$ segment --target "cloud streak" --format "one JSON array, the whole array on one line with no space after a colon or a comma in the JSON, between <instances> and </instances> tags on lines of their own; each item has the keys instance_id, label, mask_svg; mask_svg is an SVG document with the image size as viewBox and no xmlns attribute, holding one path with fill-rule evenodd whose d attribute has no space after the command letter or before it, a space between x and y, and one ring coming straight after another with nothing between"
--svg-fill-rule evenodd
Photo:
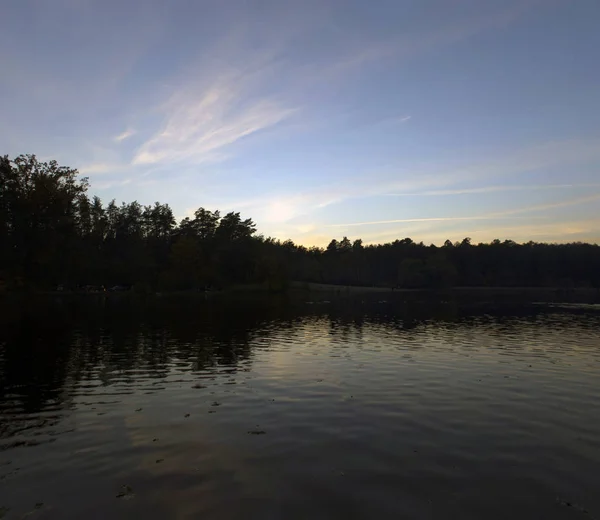
<instances>
[{"instance_id":1,"label":"cloud streak","mask_svg":"<svg viewBox=\"0 0 600 520\"><path fill-rule=\"evenodd\" d=\"M437 165L433 167L421 166L410 168L400 174L394 170L393 176L370 173L347 179L341 184L337 182L307 190L296 194L284 193L268 195L249 200L240 200L235 202L234 207L255 208L260 212L272 204L286 206L285 218L279 219L280 222L351 199L385 196L450 195L457 195L461 193L476 193L543 189L561 189L581 187L598 187L600 183L510 186L499 185L483 187L436 190L430 189L465 182L522 175L547 167L567 165L600 158L600 144L596 141L565 141L547 143L515 151L508 157L499 156L495 159L442 169ZM283 216L284 212L272 212L273 216L277 214Z\"/></svg>"},{"instance_id":2,"label":"cloud streak","mask_svg":"<svg viewBox=\"0 0 600 520\"><path fill-rule=\"evenodd\" d=\"M390 242L402 236L408 235L428 243L436 243L441 244L446 240L461 240L466 236L471 237L474 242L488 242L494 239L509 239L525 242L532 239L556 242L567 242L575 240L583 240L597 243L600 237L598 230L600 220L596 219L559 222L544 220L529 224L508 225L504 223L496 225L485 224L481 226L459 226L441 229L432 226L422 227L411 226L410 229L392 230L374 234L362 235L365 244L370 244Z\"/></svg>"},{"instance_id":3,"label":"cloud streak","mask_svg":"<svg viewBox=\"0 0 600 520\"><path fill-rule=\"evenodd\" d=\"M536 218L530 216L524 217L514 216L522 213L526 213L542 211L592 202L600 199L600 194L594 194L594 195L553 203L527 207L484 215L466 216L431 217L427 218L416 218L385 220L358 222L342 224L330 224L325 227L339 228L376 225L400 223L423 222L439 222L462 221L498 220L511 219L527 219Z\"/></svg>"},{"instance_id":4,"label":"cloud streak","mask_svg":"<svg viewBox=\"0 0 600 520\"><path fill-rule=\"evenodd\" d=\"M354 198L411 194L457 194L462 191L471 189L476 194L481 188L472 188L440 190L430 189L454 185L461 183L476 182L494 178L501 179L513 176L522 176L546 168L584 163L600 159L600 142L596 140L567 140L545 143L506 153L491 160L480 161L444 168L437 165L430 167L426 165L399 167L390 175L370 173L361 178L353 179L342 186L325 187L322 191L313 192L315 197L337 202ZM597 183L589 183L581 187L592 187ZM496 191L502 191L502 186L495 186ZM336 194L335 200L331 198L331 192ZM565 185L554 185L558 188Z\"/></svg>"},{"instance_id":5,"label":"cloud streak","mask_svg":"<svg viewBox=\"0 0 600 520\"><path fill-rule=\"evenodd\" d=\"M456 195L463 193L507 192L520 190L584 188L600 187L598 183L511 186L497 185L471 188L443 189L431 189L465 182L525 175L544 167L564 166L600 158L600 147L596 141L562 141L537 145L497 156L486 161L478 161L443 169L438 164L431 167L424 165L391 174L369 173L347 178L342 182L334 182L293 193L287 192L272 193L250 198L215 200L212 206L250 212L255 220L268 232L280 237L295 236L298 232L298 226L304 226L308 217L312 223L319 220L318 212L330 206L351 200L385 196ZM382 219L354 223L322 224L323 229L338 229L377 225L431 223L481 221L538 219L546 217L513 217L527 211L531 213L586 202L587 198L516 210L479 216L444 215L420 218ZM597 199L594 194L590 200Z\"/></svg>"},{"instance_id":6,"label":"cloud streak","mask_svg":"<svg viewBox=\"0 0 600 520\"><path fill-rule=\"evenodd\" d=\"M114 137L115 142L121 142L127 139L132 136L136 133L133 129L128 129L126 130L120 134Z\"/></svg>"},{"instance_id":7,"label":"cloud streak","mask_svg":"<svg viewBox=\"0 0 600 520\"><path fill-rule=\"evenodd\" d=\"M331 228L339 228L387 224L402 223L427 222L441 222L464 221L487 220L496 220L502 218L521 219L526 217L512 217L490 216L468 216L466 217L438 217L416 218L385 220L374 221L358 222L343 224L332 224L325 226Z\"/></svg>"},{"instance_id":8,"label":"cloud streak","mask_svg":"<svg viewBox=\"0 0 600 520\"><path fill-rule=\"evenodd\" d=\"M132 165L186 161L196 164L223 160L228 157L227 149L243 138L274 126L287 119L296 112L296 108L285 105L274 97L251 98L246 90L248 78L235 73L211 85L200 87L197 82L182 92L176 92L163 108L165 120L162 129L144 143L136 152L132 161ZM373 60L386 57L405 58L424 52L440 45L447 45L471 36L491 26L507 23L523 12L522 8L502 10L454 23L446 27L438 27L421 32L407 35L397 40L369 44L366 49L362 41L362 50L354 49L339 61L319 62L312 72L307 69L297 78L295 90L307 81L317 86L329 81L332 73L344 71ZM240 46L239 35L225 38L225 49L233 41L235 46ZM239 58L247 53L241 47L235 49L238 54L235 58L243 69L245 65ZM405 123L412 119L411 114L396 118L397 123ZM214 74L221 75L223 70L203 71L206 75ZM270 57L278 54L271 49ZM129 137L126 131L121 140ZM222 53L223 49L219 48L216 53Z\"/></svg>"},{"instance_id":9,"label":"cloud streak","mask_svg":"<svg viewBox=\"0 0 600 520\"><path fill-rule=\"evenodd\" d=\"M435 190L400 193L392 193L384 194L388 196L402 197L407 196L444 196L470 194L475 194L492 193L510 191L522 191L554 189L586 188L595 187L600 187L600 183L586 183L582 184L562 184L540 185L502 185L488 186L473 188L466 188L439 190Z\"/></svg>"},{"instance_id":10,"label":"cloud streak","mask_svg":"<svg viewBox=\"0 0 600 520\"><path fill-rule=\"evenodd\" d=\"M252 98L244 77L233 76L219 81L199 91L197 85L182 92L175 93L163 108L166 120L163 128L138 149L132 161L134 165L186 161L195 164L222 160L227 148L242 139L258 132L274 126L290 117L297 109L284 106L275 99L267 97Z\"/></svg>"},{"instance_id":11,"label":"cloud streak","mask_svg":"<svg viewBox=\"0 0 600 520\"><path fill-rule=\"evenodd\" d=\"M495 214L490 216L504 216L533 212L550 210L569 206L586 204L595 201L600 200L600 193L591 195L554 203L544 204L511 210Z\"/></svg>"},{"instance_id":12,"label":"cloud streak","mask_svg":"<svg viewBox=\"0 0 600 520\"><path fill-rule=\"evenodd\" d=\"M86 164L78 168L78 171L82 174L87 175L108 174L117 172L125 170L128 168L128 164L118 163L95 162Z\"/></svg>"}]
</instances>

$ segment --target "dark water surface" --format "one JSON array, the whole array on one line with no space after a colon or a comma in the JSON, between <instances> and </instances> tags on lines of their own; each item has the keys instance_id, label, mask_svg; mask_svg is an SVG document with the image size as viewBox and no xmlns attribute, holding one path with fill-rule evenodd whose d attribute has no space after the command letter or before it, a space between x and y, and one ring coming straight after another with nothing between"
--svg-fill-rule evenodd
<instances>
[{"instance_id":1,"label":"dark water surface","mask_svg":"<svg viewBox=\"0 0 600 520\"><path fill-rule=\"evenodd\" d=\"M331 304L292 305L280 300L232 303L164 299L145 304L109 299L92 301L32 302L4 309L0 343L0 517L8 518L273 519L386 518L403 519L600 519L600 315L589 310L460 310L452 305Z\"/></svg>"}]
</instances>

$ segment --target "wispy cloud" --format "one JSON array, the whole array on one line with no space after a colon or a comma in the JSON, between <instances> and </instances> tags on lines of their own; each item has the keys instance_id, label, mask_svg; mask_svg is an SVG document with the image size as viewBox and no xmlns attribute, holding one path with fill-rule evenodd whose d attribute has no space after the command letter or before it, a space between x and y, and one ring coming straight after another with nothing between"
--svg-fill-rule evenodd
<instances>
[{"instance_id":1,"label":"wispy cloud","mask_svg":"<svg viewBox=\"0 0 600 520\"><path fill-rule=\"evenodd\" d=\"M416 218L385 220L358 222L342 224L332 224L325 226L332 228L340 228L362 226L376 225L420 222L442 222L463 221L486 220L496 220L500 218L521 219L526 217L512 217L490 216L477 216L457 217L453 217L438 217Z\"/></svg>"},{"instance_id":2,"label":"wispy cloud","mask_svg":"<svg viewBox=\"0 0 600 520\"><path fill-rule=\"evenodd\" d=\"M132 179L128 178L123 179L107 181L103 182L95 183L94 186L95 189L100 191L110 189L112 188L125 186L132 183Z\"/></svg>"},{"instance_id":3,"label":"wispy cloud","mask_svg":"<svg viewBox=\"0 0 600 520\"><path fill-rule=\"evenodd\" d=\"M492 216L506 216L518 214L550 210L565 207L577 205L581 205L600 200L600 193L590 195L568 200L545 204L530 206L502 212L491 215Z\"/></svg>"},{"instance_id":4,"label":"wispy cloud","mask_svg":"<svg viewBox=\"0 0 600 520\"><path fill-rule=\"evenodd\" d=\"M483 215L415 218L369 221L340 224L330 224L325 227L338 228L402 223L421 222L440 222L463 221L500 220L543 218L545 217L519 216L514 216L523 213L530 213L589 203L600 199L600 193L592 195L569 200L546 204L531 206Z\"/></svg>"},{"instance_id":5,"label":"wispy cloud","mask_svg":"<svg viewBox=\"0 0 600 520\"><path fill-rule=\"evenodd\" d=\"M586 183L582 184L564 184L530 185L503 185L487 186L472 188L464 188L454 189L436 190L420 191L400 193L390 193L384 195L388 196L439 196L454 195L473 194L492 193L510 191L526 191L535 190L583 188L600 187L600 183Z\"/></svg>"},{"instance_id":6,"label":"wispy cloud","mask_svg":"<svg viewBox=\"0 0 600 520\"><path fill-rule=\"evenodd\" d=\"M243 138L273 126L288 118L295 112L294 108L286 107L275 99L267 97L253 97L243 76L232 75L199 90L197 86L189 87L184 91L175 93L164 107L166 121L162 129L138 149L132 164L152 164L164 162L188 161L195 164L222 159L225 149Z\"/></svg>"},{"instance_id":7,"label":"wispy cloud","mask_svg":"<svg viewBox=\"0 0 600 520\"><path fill-rule=\"evenodd\" d=\"M393 169L389 173L371 172L345 179L343 183L335 182L294 193L275 193L251 199L235 201L235 206L249 208L262 212L271 205L285 206L287 218L278 220L283 222L297 216L310 213L328 206L352 199L394 195L449 195L463 193L478 193L524 189L565 189L569 187L595 187L600 185L596 183L568 184L509 186L497 185L484 187L448 189L431 189L468 182L478 182L495 178L499 179L522 175L548 167L565 166L600 158L600 142L593 141L575 141L551 142L501 154L485 161L480 161L443 168L438 165L429 166L425 165Z\"/></svg>"},{"instance_id":8,"label":"wispy cloud","mask_svg":"<svg viewBox=\"0 0 600 520\"><path fill-rule=\"evenodd\" d=\"M117 142L121 142L127 139L132 136L136 133L135 130L131 129L126 129L125 131L118 135L113 138Z\"/></svg>"},{"instance_id":9,"label":"wispy cloud","mask_svg":"<svg viewBox=\"0 0 600 520\"><path fill-rule=\"evenodd\" d=\"M293 193L287 192L271 193L244 199L224 199L215 201L217 207L247 211L262 225L285 224L290 226L290 232L297 232L294 226L306 224L301 219L308 216L314 223L317 212L329 206L349 200L392 195L449 195L463 193L479 193L508 191L546 189L590 188L600 186L595 183L538 185L498 185L470 188L431 189L467 182L480 182L487 179L520 176L546 167L565 166L600 158L600 144L595 141L566 141L548 143L501 154L485 161L477 161L460 166L442 168L438 165L428 166L418 166L391 171L383 175L378 172L367 172L357 176L344 178L344 182L332 182ZM547 205L516 210L516 212L469 217L450 215L440 217L395 219L332 225L339 229L349 226L425 222L484 220L492 220L527 211L550 209ZM562 202L557 206L585 203L580 198L574 201Z\"/></svg>"},{"instance_id":10,"label":"wispy cloud","mask_svg":"<svg viewBox=\"0 0 600 520\"><path fill-rule=\"evenodd\" d=\"M107 174L122 171L128 168L127 164L120 163L92 162L79 167L78 170L81 174L88 175Z\"/></svg>"},{"instance_id":11,"label":"wispy cloud","mask_svg":"<svg viewBox=\"0 0 600 520\"><path fill-rule=\"evenodd\" d=\"M465 183L478 183L492 179L503 179L524 175L547 168L580 164L600 159L600 142L596 139L590 140L573 140L550 142L536 145L519 150L509 150L498 152L496 156L482 161L475 161L461 165L453 165L443 168L438 164L406 166L392 169L386 174L375 172L366 172L362 178L351 179L343 185L328 186L313 192L315 197L326 198L332 193L336 194L335 202L356 198L404 194L441 193L447 190L434 189ZM469 189L478 190L483 188L472 188L448 189L447 194L454 194ZM501 191L502 186L495 186L492 188Z\"/></svg>"},{"instance_id":12,"label":"wispy cloud","mask_svg":"<svg viewBox=\"0 0 600 520\"><path fill-rule=\"evenodd\" d=\"M226 200L219 201L218 205L226 210L250 210L257 221L264 223L286 223L297 217L311 213L335 203L339 201L339 193L336 193L336 186L331 186L296 194L286 193L273 193L248 199Z\"/></svg>"},{"instance_id":13,"label":"wispy cloud","mask_svg":"<svg viewBox=\"0 0 600 520\"><path fill-rule=\"evenodd\" d=\"M389 242L405 236L409 236L418 241L441 244L448 239L452 241L461 240L468 235L474 242L488 242L497 238L502 240L507 239L523 242L531 240L558 242L567 242L577 240L599 243L600 237L598 230L600 220L596 219L557 222L552 220L539 220L534 222L511 225L506 222L499 222L495 224L487 222L483 225L478 221L474 221L472 226L459 221L455 227L452 223L443 228L436 226L424 226L410 224L406 227L381 232L362 234L365 244L372 244Z\"/></svg>"}]
</instances>

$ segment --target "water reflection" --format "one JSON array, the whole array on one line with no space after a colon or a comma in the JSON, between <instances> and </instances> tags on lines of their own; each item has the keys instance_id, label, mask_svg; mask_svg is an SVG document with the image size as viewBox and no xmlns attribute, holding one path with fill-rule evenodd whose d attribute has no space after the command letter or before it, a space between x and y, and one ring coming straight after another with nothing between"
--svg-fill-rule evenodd
<instances>
[{"instance_id":1,"label":"water reflection","mask_svg":"<svg viewBox=\"0 0 600 520\"><path fill-rule=\"evenodd\" d=\"M32 301L5 309L0 335L0 505L17 518L32 511L46 518L93 517L128 518L141 514L147 518L248 518L248 510L261 518L386 518L505 518L508 514L532 518L575 518L600 512L595 490L600 484L600 386L596 378L600 364L599 315L592 312L524 307L501 311L484 307L465 309L452 303L335 302L318 305L273 299L232 302L171 298L136 301L126 297L93 300Z\"/></svg>"}]
</instances>

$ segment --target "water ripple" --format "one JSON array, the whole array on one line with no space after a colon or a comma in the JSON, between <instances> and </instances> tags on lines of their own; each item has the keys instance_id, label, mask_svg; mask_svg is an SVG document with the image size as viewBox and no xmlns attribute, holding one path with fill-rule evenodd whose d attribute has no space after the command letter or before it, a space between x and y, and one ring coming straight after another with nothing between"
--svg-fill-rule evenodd
<instances>
[{"instance_id":1,"label":"water ripple","mask_svg":"<svg viewBox=\"0 0 600 520\"><path fill-rule=\"evenodd\" d=\"M42 325L36 338L19 326L0 337L0 505L19 518L43 501L45 518L77 518L93 513L103 518L198 518L245 518L251 510L259 518L600 518L600 335L600 315L560 308L510 314L489 312L428 316L406 316L387 303L370 308L342 310L333 305L221 309L201 304L197 307L150 308L139 315L108 308L92 309L101 316L93 329L84 313L63 324Z\"/></svg>"}]
</instances>

